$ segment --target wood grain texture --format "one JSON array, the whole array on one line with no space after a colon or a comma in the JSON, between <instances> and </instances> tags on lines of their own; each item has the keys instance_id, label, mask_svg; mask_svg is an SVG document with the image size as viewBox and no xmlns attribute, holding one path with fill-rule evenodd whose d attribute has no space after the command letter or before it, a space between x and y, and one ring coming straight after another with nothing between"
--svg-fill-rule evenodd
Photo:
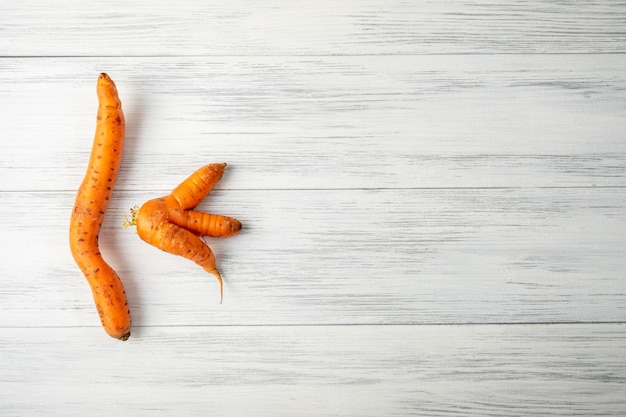
<instances>
[{"instance_id":1,"label":"wood grain texture","mask_svg":"<svg viewBox=\"0 0 626 417\"><path fill-rule=\"evenodd\" d=\"M7 56L144 56L167 55L266 55L409 54L448 54L571 53L626 52L626 10L621 2L601 1L559 2L529 1L486 2L473 0L437 1L370 0L348 1L293 1L269 0L259 4L244 0L211 2L179 1L175 7L166 2L113 0L105 3L64 0L61 4L37 1L4 2L0 9L0 27L5 29L0 40L0 54Z\"/></svg>"},{"instance_id":2,"label":"wood grain texture","mask_svg":"<svg viewBox=\"0 0 626 417\"><path fill-rule=\"evenodd\" d=\"M84 172L95 123L94 73L109 70L119 87L127 120L126 148L117 190L162 190L161 183L174 184L181 173L210 162L228 161L231 173L219 187L251 189L569 186L623 186L626 182L626 99L626 61L622 55L553 56L425 57L221 58L147 59L135 58L118 62L107 59L56 59L0 60L0 92L9 105L0 117L0 124L13 140L0 155L0 190L73 190ZM38 123L27 122L37 114ZM44 139L50 146L38 146Z\"/></svg>"},{"instance_id":3,"label":"wood grain texture","mask_svg":"<svg viewBox=\"0 0 626 417\"><path fill-rule=\"evenodd\" d=\"M0 412L5 415L69 416L104 416L113 414L154 416L207 413L237 417L262 415L283 416L455 416L460 415L503 416L621 416L626 403L623 393L626 370L623 355L626 345L625 329L623 325L478 326L412 326L232 327L168 327L146 328L125 344L112 340L101 340L100 329L16 329L0 335L0 354L3 359L3 383L0 392Z\"/></svg>"},{"instance_id":4,"label":"wood grain texture","mask_svg":"<svg viewBox=\"0 0 626 417\"><path fill-rule=\"evenodd\" d=\"M626 289L623 273L626 268L626 188L524 189L317 190L226 190L213 192L200 208L234 216L245 225L240 235L223 240L209 239L225 281L225 303L220 306L217 280L191 262L161 252L139 240L134 230L122 228L123 215L131 207L160 194L118 192L112 201L100 240L101 250L124 280L136 326L230 324L234 325L486 323L623 321ZM71 259L67 247L67 225L74 193L51 193L3 193L4 202L0 207L0 227L9 245L0 256L0 275L8 278L0 295L0 305L10 305L18 314L0 316L0 326L47 326L98 325L86 284ZM33 207L44 207L47 215L26 221ZM20 254L26 252L36 254L37 262Z\"/></svg>"}]
</instances>

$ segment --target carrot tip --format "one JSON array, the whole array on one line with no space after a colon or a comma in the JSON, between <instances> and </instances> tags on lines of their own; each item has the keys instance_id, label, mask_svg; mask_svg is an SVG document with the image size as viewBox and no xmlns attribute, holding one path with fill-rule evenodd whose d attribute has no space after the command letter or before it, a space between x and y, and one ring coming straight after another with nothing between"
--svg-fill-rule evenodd
<instances>
[{"instance_id":1,"label":"carrot tip","mask_svg":"<svg viewBox=\"0 0 626 417\"><path fill-rule=\"evenodd\" d=\"M222 304L223 300L223 280L220 273L219 272L215 267L214 269L210 271L213 275L215 275L219 282L220 288L220 304Z\"/></svg>"},{"instance_id":2,"label":"carrot tip","mask_svg":"<svg viewBox=\"0 0 626 417\"><path fill-rule=\"evenodd\" d=\"M118 340L124 341L128 340L131 334L129 330L128 332L123 335L117 339L120 339Z\"/></svg>"}]
</instances>

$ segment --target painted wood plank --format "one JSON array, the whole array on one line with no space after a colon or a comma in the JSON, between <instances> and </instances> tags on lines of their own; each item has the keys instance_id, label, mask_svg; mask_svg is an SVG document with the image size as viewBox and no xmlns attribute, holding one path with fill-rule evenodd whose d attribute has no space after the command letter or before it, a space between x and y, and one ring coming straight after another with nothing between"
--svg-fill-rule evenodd
<instances>
[{"instance_id":1,"label":"painted wood plank","mask_svg":"<svg viewBox=\"0 0 626 417\"><path fill-rule=\"evenodd\" d=\"M136 326L181 325L406 324L457 323L592 322L624 321L626 256L626 188L524 189L294 190L217 190L200 207L239 218L245 226L240 236L209 240L225 280L225 302L220 306L217 280L194 264L151 247L137 237L134 230L121 228L124 213L132 206L161 194L116 192L100 238L101 250L124 279ZM24 193L0 193L0 228L6 243L0 256L0 326L100 326L88 287L71 258L66 238L74 192Z\"/></svg>"},{"instance_id":2,"label":"painted wood plank","mask_svg":"<svg viewBox=\"0 0 626 417\"><path fill-rule=\"evenodd\" d=\"M569 53L626 52L626 10L621 2L602 1L566 2L523 1L487 3L475 0L437 1L366 0L340 1L290 1L272 0L254 4L246 0L196 1L180 1L175 4L143 0L130 2L114 0L105 3L65 0L53 3L44 1L3 2L0 8L0 56L87 56L206 55L312 55L367 54Z\"/></svg>"},{"instance_id":3,"label":"painted wood plank","mask_svg":"<svg viewBox=\"0 0 626 417\"><path fill-rule=\"evenodd\" d=\"M179 173L209 162L228 161L233 174L220 186L239 189L296 188L366 188L548 186L623 186L626 179L626 60L623 55L517 56L334 57L300 58L270 57L210 59L206 58L28 59L0 60L0 121L6 140L0 141L0 190L73 190L81 180L93 136L96 109L95 80L99 71L107 69L118 83L124 103L128 127L126 150L118 187L127 190L159 190L177 180Z\"/></svg>"},{"instance_id":4,"label":"painted wood plank","mask_svg":"<svg viewBox=\"0 0 626 417\"><path fill-rule=\"evenodd\" d=\"M115 414L153 416L216 414L234 416L360 416L546 416L621 416L626 408L626 366L622 356L626 346L626 329L623 325L479 326L225 327L165 327L144 328L124 344L104 337L98 329L18 329L0 333L0 355L3 359L0 399L0 412L4 415L41 416L102 416Z\"/></svg>"}]
</instances>

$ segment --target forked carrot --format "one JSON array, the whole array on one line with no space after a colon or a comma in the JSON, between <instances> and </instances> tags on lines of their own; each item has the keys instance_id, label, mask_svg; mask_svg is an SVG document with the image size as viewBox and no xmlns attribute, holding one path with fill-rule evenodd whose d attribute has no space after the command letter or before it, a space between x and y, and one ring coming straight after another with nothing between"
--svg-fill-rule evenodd
<instances>
[{"instance_id":1,"label":"forked carrot","mask_svg":"<svg viewBox=\"0 0 626 417\"><path fill-rule=\"evenodd\" d=\"M196 171L178 186L168 195L147 201L137 210L131 210L132 220L125 222L125 226L136 224L138 234L142 240L162 250L191 260L216 277L220 284L220 297L223 298L223 281L216 265L215 257L211 249L199 236L222 237L233 236L241 230L242 226L238 220L230 217L202 212L193 210L208 194L216 183L220 180L227 163L215 163L204 166Z\"/></svg>"},{"instance_id":2,"label":"forked carrot","mask_svg":"<svg viewBox=\"0 0 626 417\"><path fill-rule=\"evenodd\" d=\"M121 104L115 84L107 74L101 73L97 83L97 94L99 102L96 130L88 166L85 176L78 190L70 220L69 237L71 252L75 261L85 276L91 288L94 300L103 328L110 336L125 341L130 337L131 318L124 287L116 271L103 259L98 242L100 229L106 212L121 162L124 142L125 122Z\"/></svg>"}]
</instances>

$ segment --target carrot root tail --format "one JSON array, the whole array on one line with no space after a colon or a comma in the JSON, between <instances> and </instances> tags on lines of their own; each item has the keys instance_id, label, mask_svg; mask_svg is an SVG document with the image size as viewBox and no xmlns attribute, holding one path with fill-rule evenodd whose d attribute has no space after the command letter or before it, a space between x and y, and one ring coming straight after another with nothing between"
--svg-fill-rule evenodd
<instances>
[{"instance_id":1,"label":"carrot root tail","mask_svg":"<svg viewBox=\"0 0 626 417\"><path fill-rule=\"evenodd\" d=\"M220 287L220 304L222 304L223 300L223 280L221 276L221 275L217 269L217 268L212 269L214 270L208 271L211 273L218 279Z\"/></svg>"}]
</instances>

